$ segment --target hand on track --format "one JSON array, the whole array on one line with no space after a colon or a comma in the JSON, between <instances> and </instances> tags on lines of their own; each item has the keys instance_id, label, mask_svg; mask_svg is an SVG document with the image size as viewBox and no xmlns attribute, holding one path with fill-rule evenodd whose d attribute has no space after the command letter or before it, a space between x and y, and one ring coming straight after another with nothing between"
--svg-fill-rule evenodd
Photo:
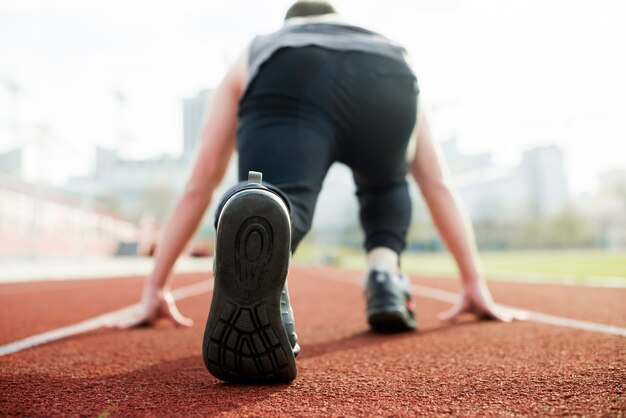
<instances>
[{"instance_id":1,"label":"hand on track","mask_svg":"<svg viewBox=\"0 0 626 418\"><path fill-rule=\"evenodd\" d=\"M524 312L507 309L497 305L494 301L489 290L484 282L482 280L466 285L461 292L461 298L454 306L447 311L441 313L437 316L440 320L452 322L456 321L461 314L468 313L474 314L480 319L491 319L506 322L510 322L515 319L520 320L526 319L527 315Z\"/></svg>"},{"instance_id":2,"label":"hand on track","mask_svg":"<svg viewBox=\"0 0 626 418\"><path fill-rule=\"evenodd\" d=\"M127 329L145 326L152 326L158 319L165 318L171 320L176 326L185 327L193 326L193 320L182 315L176 306L174 297L170 291L160 290L146 290L142 299L139 312L133 314L115 321L111 326L120 329Z\"/></svg>"}]
</instances>

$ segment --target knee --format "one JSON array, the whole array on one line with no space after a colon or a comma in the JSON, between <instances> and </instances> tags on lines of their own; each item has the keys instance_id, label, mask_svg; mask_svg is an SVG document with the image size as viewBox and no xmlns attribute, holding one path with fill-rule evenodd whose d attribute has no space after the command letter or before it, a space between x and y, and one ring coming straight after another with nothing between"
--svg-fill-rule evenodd
<instances>
[{"instance_id":1,"label":"knee","mask_svg":"<svg viewBox=\"0 0 626 418\"><path fill-rule=\"evenodd\" d=\"M402 223L406 223L410 222L410 218L412 206L408 189L408 184L404 181L399 183L383 187L379 187L368 189L360 189L358 192L361 222L366 225L372 222L376 224L381 223L393 223L397 222Z\"/></svg>"}]
</instances>

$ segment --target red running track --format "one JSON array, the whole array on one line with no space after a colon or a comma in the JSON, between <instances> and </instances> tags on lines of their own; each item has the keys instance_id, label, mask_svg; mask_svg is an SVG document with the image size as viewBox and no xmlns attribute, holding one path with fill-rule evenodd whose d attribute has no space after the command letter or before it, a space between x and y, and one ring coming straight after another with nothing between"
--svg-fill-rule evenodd
<instances>
[{"instance_id":1,"label":"red running track","mask_svg":"<svg viewBox=\"0 0 626 418\"><path fill-rule=\"evenodd\" d=\"M626 416L626 337L529 322L503 323L474 321L471 317L454 326L437 322L436 315L450 304L417 296L420 332L395 335L376 335L367 331L362 293L357 284L361 274L334 269L295 267L290 274L290 289L302 351L298 360L299 378L290 385L246 386L221 383L205 372L200 353L203 328L209 306L209 292L180 301L179 308L197 322L191 329L177 329L165 322L154 328L119 331L102 329L0 357L0 416L178 416L201 415L240 416L396 416L557 415ZM140 278L117 279L14 284L0 284L0 345L67 325L137 302L142 282ZM626 289L616 289L501 283L489 283L495 297L500 303L564 317L626 327ZM416 284L446 290L456 290L454 280L414 278ZM181 275L176 282L178 287L209 279L209 275Z\"/></svg>"}]
</instances>

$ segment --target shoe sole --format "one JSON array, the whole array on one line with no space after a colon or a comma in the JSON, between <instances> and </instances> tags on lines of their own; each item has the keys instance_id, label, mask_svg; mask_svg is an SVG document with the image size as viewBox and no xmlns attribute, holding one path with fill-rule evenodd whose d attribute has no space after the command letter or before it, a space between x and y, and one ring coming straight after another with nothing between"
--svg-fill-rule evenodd
<instances>
[{"instance_id":1,"label":"shoe sole","mask_svg":"<svg viewBox=\"0 0 626 418\"><path fill-rule=\"evenodd\" d=\"M295 360L282 319L280 308L280 297L285 283L290 257L290 223L284 203L271 192L261 189L246 189L232 196L223 207L217 231L214 275L215 282L211 305L203 340L203 357L205 365L212 375L223 381L237 383L288 383L298 376Z\"/></svg>"},{"instance_id":2,"label":"shoe sole","mask_svg":"<svg viewBox=\"0 0 626 418\"><path fill-rule=\"evenodd\" d=\"M417 328L417 322L404 308L389 308L375 311L370 311L368 314L368 322L372 330L383 333L389 333L416 330Z\"/></svg>"}]
</instances>

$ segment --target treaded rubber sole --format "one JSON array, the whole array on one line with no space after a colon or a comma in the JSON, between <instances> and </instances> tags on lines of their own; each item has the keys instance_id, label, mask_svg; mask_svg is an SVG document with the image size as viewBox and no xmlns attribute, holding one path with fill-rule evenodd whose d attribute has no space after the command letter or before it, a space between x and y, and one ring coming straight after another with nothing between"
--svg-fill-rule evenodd
<instances>
[{"instance_id":1,"label":"treaded rubber sole","mask_svg":"<svg viewBox=\"0 0 626 418\"><path fill-rule=\"evenodd\" d=\"M282 201L272 193L261 189L247 189L232 196L222 210L217 231L215 262L215 286L203 340L203 357L206 367L212 375L221 380L234 383L288 383L297 377L296 363L280 313L280 297L286 278L290 254L290 222Z\"/></svg>"}]
</instances>

